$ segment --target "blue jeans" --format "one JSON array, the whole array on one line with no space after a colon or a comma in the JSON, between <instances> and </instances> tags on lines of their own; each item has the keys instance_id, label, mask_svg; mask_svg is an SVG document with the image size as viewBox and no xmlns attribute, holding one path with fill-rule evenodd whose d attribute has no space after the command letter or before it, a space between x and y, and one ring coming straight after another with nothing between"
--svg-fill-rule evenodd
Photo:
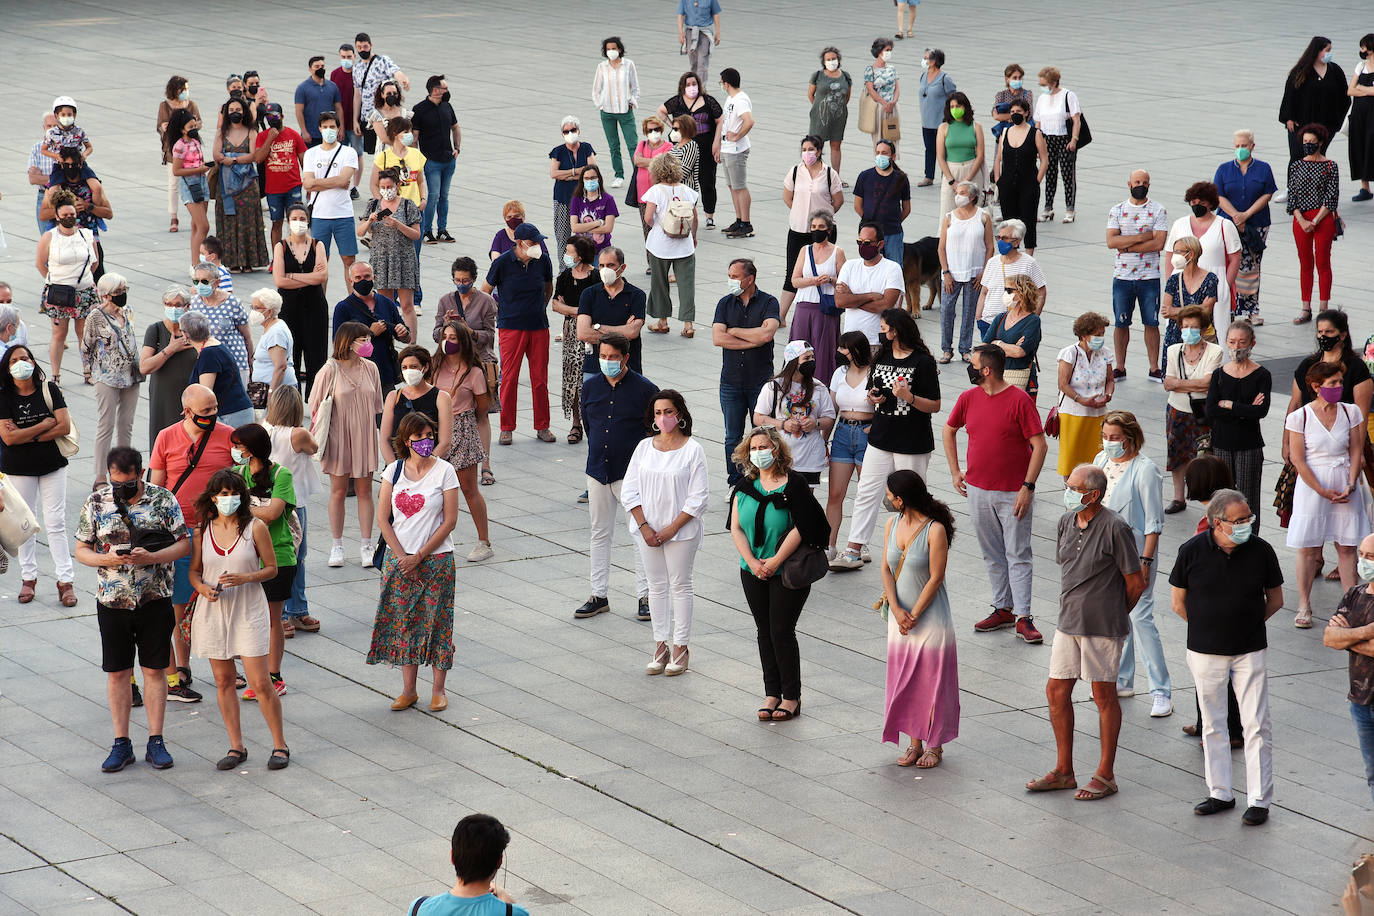
<instances>
[{"instance_id":1,"label":"blue jeans","mask_svg":"<svg viewBox=\"0 0 1374 916\"><path fill-rule=\"evenodd\" d=\"M256 421L255 410L251 407L242 410L219 415L219 421L227 425L232 428L253 423Z\"/></svg>"},{"instance_id":2,"label":"blue jeans","mask_svg":"<svg viewBox=\"0 0 1374 916\"><path fill-rule=\"evenodd\" d=\"M733 459L733 453L743 438L746 424L756 402L761 385L729 385L722 383L719 387L719 398L724 421L724 444L727 466L727 481L732 488L743 476Z\"/></svg>"},{"instance_id":3,"label":"blue jeans","mask_svg":"<svg viewBox=\"0 0 1374 916\"><path fill-rule=\"evenodd\" d=\"M900 266L902 263L904 251L904 232L900 229L895 233L884 236L884 256L888 259L893 261Z\"/></svg>"},{"instance_id":4,"label":"blue jeans","mask_svg":"<svg viewBox=\"0 0 1374 916\"><path fill-rule=\"evenodd\" d=\"M1366 781L1370 788L1372 797L1374 797L1374 707L1352 703L1350 705L1351 718L1354 722L1365 766Z\"/></svg>"},{"instance_id":5,"label":"blue jeans","mask_svg":"<svg viewBox=\"0 0 1374 916\"><path fill-rule=\"evenodd\" d=\"M1159 314L1161 293L1159 279L1146 279L1130 280L1114 278L1112 288L1112 296L1115 326L1119 328L1127 328L1131 326L1135 307L1138 302L1142 323L1148 327L1157 327L1159 323Z\"/></svg>"},{"instance_id":6,"label":"blue jeans","mask_svg":"<svg viewBox=\"0 0 1374 916\"><path fill-rule=\"evenodd\" d=\"M1171 697L1171 682L1157 627L1153 615L1153 585L1154 573L1150 572L1147 579L1147 587L1130 613L1130 628L1123 647L1117 680L1118 687L1122 688L1134 686L1135 664L1135 650L1138 645L1143 666L1146 672L1150 693Z\"/></svg>"},{"instance_id":7,"label":"blue jeans","mask_svg":"<svg viewBox=\"0 0 1374 916\"><path fill-rule=\"evenodd\" d=\"M307 522L307 511L305 507L297 507L295 511L302 530L302 539L296 551L296 571L290 598L285 602L283 619L298 618L308 615L308 603L305 592L305 558L307 554L308 533Z\"/></svg>"},{"instance_id":8,"label":"blue jeans","mask_svg":"<svg viewBox=\"0 0 1374 916\"><path fill-rule=\"evenodd\" d=\"M976 276L966 281L953 281L954 288L952 292L941 292L942 352L953 353L953 333L958 302L962 294L963 308L960 323L958 348L961 355L966 355L971 351L976 308L979 291L980 278Z\"/></svg>"},{"instance_id":9,"label":"blue jeans","mask_svg":"<svg viewBox=\"0 0 1374 916\"><path fill-rule=\"evenodd\" d=\"M330 219L315 217L311 220L311 234L313 239L323 242L327 257L330 253L332 241L337 243L340 256L356 257L358 253L358 240L356 234L356 224L353 219L346 217Z\"/></svg>"},{"instance_id":10,"label":"blue jeans","mask_svg":"<svg viewBox=\"0 0 1374 916\"><path fill-rule=\"evenodd\" d=\"M845 421L837 421L833 429L830 458L830 462L862 466L867 446L868 435L864 426L855 425Z\"/></svg>"},{"instance_id":11,"label":"blue jeans","mask_svg":"<svg viewBox=\"0 0 1374 916\"><path fill-rule=\"evenodd\" d=\"M427 159L424 169L425 183L427 195L426 205L423 216L422 229L424 234L429 234L434 227L436 210L438 217L438 230L447 231L448 207L448 199L451 181L456 169L456 158L445 163Z\"/></svg>"}]
</instances>

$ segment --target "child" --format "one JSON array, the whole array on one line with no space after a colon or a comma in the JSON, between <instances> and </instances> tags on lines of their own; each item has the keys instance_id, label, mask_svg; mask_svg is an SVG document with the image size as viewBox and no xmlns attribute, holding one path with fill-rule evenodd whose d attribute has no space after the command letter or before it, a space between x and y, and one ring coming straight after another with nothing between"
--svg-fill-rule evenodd
<instances>
[{"instance_id":1,"label":"child","mask_svg":"<svg viewBox=\"0 0 1374 916\"><path fill-rule=\"evenodd\" d=\"M447 916L458 913L468 916L528 916L528 911L515 903L508 893L493 882L503 862L503 853L510 840L509 833L496 818L485 814L472 814L458 821L451 840L451 857L457 876L457 882L447 894L417 898L408 909L409 916Z\"/></svg>"},{"instance_id":2,"label":"child","mask_svg":"<svg viewBox=\"0 0 1374 916\"><path fill-rule=\"evenodd\" d=\"M58 123L47 131L41 151L42 156L55 160L59 159L61 149L69 147L74 147L83 149L83 161L93 153L93 147L84 130L75 124L76 107L73 98L62 96L55 99L53 103L53 111Z\"/></svg>"},{"instance_id":3,"label":"child","mask_svg":"<svg viewBox=\"0 0 1374 916\"><path fill-rule=\"evenodd\" d=\"M176 109L170 116L165 134L166 139L177 138L171 145L170 154L173 175L178 177L180 198L190 214L192 223L190 249L193 265L209 230L208 211L210 198L206 175L214 168L213 163L206 163L199 135L200 120L188 109Z\"/></svg>"},{"instance_id":4,"label":"child","mask_svg":"<svg viewBox=\"0 0 1374 916\"><path fill-rule=\"evenodd\" d=\"M222 244L216 235L207 235L201 242L199 249L199 259L214 265L218 272L218 288L231 295L233 291L232 273L221 263L222 251Z\"/></svg>"}]
</instances>

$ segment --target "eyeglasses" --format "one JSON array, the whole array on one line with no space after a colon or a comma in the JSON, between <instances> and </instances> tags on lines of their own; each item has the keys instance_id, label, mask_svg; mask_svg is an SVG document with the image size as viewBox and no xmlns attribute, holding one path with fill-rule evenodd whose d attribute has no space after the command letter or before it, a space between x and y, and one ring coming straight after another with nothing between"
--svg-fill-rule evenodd
<instances>
[{"instance_id":1,"label":"eyeglasses","mask_svg":"<svg viewBox=\"0 0 1374 916\"><path fill-rule=\"evenodd\" d=\"M1253 521L1255 515L1251 514L1237 519L1229 519L1223 518L1222 520L1228 524L1233 526L1238 525L1243 525L1248 524Z\"/></svg>"},{"instance_id":2,"label":"eyeglasses","mask_svg":"<svg viewBox=\"0 0 1374 916\"><path fill-rule=\"evenodd\" d=\"M1017 240L1012 236L1000 236L1000 235L996 237L998 241L1012 242L1013 243Z\"/></svg>"}]
</instances>

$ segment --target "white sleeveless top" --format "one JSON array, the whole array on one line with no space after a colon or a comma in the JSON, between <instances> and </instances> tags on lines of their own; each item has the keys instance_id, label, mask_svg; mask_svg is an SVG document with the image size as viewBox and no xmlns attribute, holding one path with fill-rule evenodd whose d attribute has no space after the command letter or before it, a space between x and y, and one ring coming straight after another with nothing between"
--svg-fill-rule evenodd
<instances>
[{"instance_id":1,"label":"white sleeveless top","mask_svg":"<svg viewBox=\"0 0 1374 916\"><path fill-rule=\"evenodd\" d=\"M70 285L82 290L94 286L92 274L96 259L89 231L79 228L70 236L62 234L57 228L49 231L50 241L47 283Z\"/></svg>"},{"instance_id":2,"label":"white sleeveless top","mask_svg":"<svg viewBox=\"0 0 1374 916\"><path fill-rule=\"evenodd\" d=\"M307 506L309 499L321 491L323 487L316 468L316 464L311 456L295 451L291 445L292 427L274 427L263 424L269 435L272 447L270 459L291 471L298 506Z\"/></svg>"},{"instance_id":3,"label":"white sleeveless top","mask_svg":"<svg viewBox=\"0 0 1374 916\"><path fill-rule=\"evenodd\" d=\"M967 219L960 219L954 211L949 212L949 227L946 239L946 251L949 269L955 281L964 282L982 274L986 253L984 221L986 217L983 210L975 210L975 214Z\"/></svg>"},{"instance_id":4,"label":"white sleeveless top","mask_svg":"<svg viewBox=\"0 0 1374 916\"><path fill-rule=\"evenodd\" d=\"M828 260L816 262L816 271L811 269L809 253L813 247L809 244L802 249L803 259L803 276L809 276L828 275L833 277L837 276L836 263L836 254L839 250L838 246L832 245L832 251ZM833 284L827 284L823 286L812 286L798 287L795 302L802 302L819 303L821 291L831 295L835 294Z\"/></svg>"}]
</instances>

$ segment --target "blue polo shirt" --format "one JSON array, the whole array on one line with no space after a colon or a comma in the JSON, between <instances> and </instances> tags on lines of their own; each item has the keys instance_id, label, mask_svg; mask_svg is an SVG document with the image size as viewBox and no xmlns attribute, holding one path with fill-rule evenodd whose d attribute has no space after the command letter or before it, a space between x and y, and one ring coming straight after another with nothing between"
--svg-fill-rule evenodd
<instances>
[{"instance_id":1,"label":"blue polo shirt","mask_svg":"<svg viewBox=\"0 0 1374 916\"><path fill-rule=\"evenodd\" d=\"M758 389L773 375L773 343L771 340L757 347L743 350L723 349L720 384ZM780 322L780 307L777 298L756 288L754 294L746 305L740 296L728 295L719 300L712 323L735 328L760 328L769 317Z\"/></svg>"},{"instance_id":2,"label":"blue polo shirt","mask_svg":"<svg viewBox=\"0 0 1374 916\"><path fill-rule=\"evenodd\" d=\"M635 449L649 431L647 416L658 390L657 386L635 370L627 369L623 378L614 386L601 371L583 385L580 402L588 446L586 474L602 484L610 484L623 478Z\"/></svg>"},{"instance_id":3,"label":"blue polo shirt","mask_svg":"<svg viewBox=\"0 0 1374 916\"><path fill-rule=\"evenodd\" d=\"M1262 195L1275 193L1278 189L1269 163L1252 158L1246 172L1242 173L1239 165L1233 158L1221 164L1215 172L1214 181L1219 195L1226 197L1237 210L1245 211ZM1271 225L1271 217L1268 205L1252 216L1248 223L1262 229ZM1218 208L1218 214L1227 219L1232 218L1224 209Z\"/></svg>"},{"instance_id":4,"label":"blue polo shirt","mask_svg":"<svg viewBox=\"0 0 1374 916\"><path fill-rule=\"evenodd\" d=\"M318 122L319 115L326 111L333 111L343 119L341 111L342 103L338 87L327 77L321 85L316 83L313 78L307 78L296 87L293 104L304 105L304 121L307 137L316 139L320 137Z\"/></svg>"},{"instance_id":5,"label":"blue polo shirt","mask_svg":"<svg viewBox=\"0 0 1374 916\"><path fill-rule=\"evenodd\" d=\"M619 294L614 297L609 296L604 285L597 285L584 290L579 300L578 315L589 315L592 325L624 326L631 318L646 319L646 297L643 291L625 281ZM629 368L635 372L642 372L642 343L640 338L630 339ZM583 373L600 372L598 353L593 352L586 355L583 366Z\"/></svg>"},{"instance_id":6,"label":"blue polo shirt","mask_svg":"<svg viewBox=\"0 0 1374 916\"><path fill-rule=\"evenodd\" d=\"M721 13L721 7L718 0L679 0L678 15L684 16L684 25L690 27L705 28L713 25L713 16Z\"/></svg>"},{"instance_id":7,"label":"blue polo shirt","mask_svg":"<svg viewBox=\"0 0 1374 916\"><path fill-rule=\"evenodd\" d=\"M355 295L351 295L337 303L333 311L331 337L344 322L353 321L370 327L374 320L381 320L389 326L381 335L372 335L373 353L368 357L377 368L383 393L389 392L396 382L398 377L394 346L396 339L391 329L405 323L397 302L379 293L374 293L374 304L370 310L364 301Z\"/></svg>"},{"instance_id":8,"label":"blue polo shirt","mask_svg":"<svg viewBox=\"0 0 1374 916\"><path fill-rule=\"evenodd\" d=\"M544 285L553 283L552 267L546 248L539 258L522 262L513 249L499 256L490 266L486 280L494 289L498 299L497 326L498 330L512 330L531 331L549 328L545 306L547 301Z\"/></svg>"}]
</instances>

